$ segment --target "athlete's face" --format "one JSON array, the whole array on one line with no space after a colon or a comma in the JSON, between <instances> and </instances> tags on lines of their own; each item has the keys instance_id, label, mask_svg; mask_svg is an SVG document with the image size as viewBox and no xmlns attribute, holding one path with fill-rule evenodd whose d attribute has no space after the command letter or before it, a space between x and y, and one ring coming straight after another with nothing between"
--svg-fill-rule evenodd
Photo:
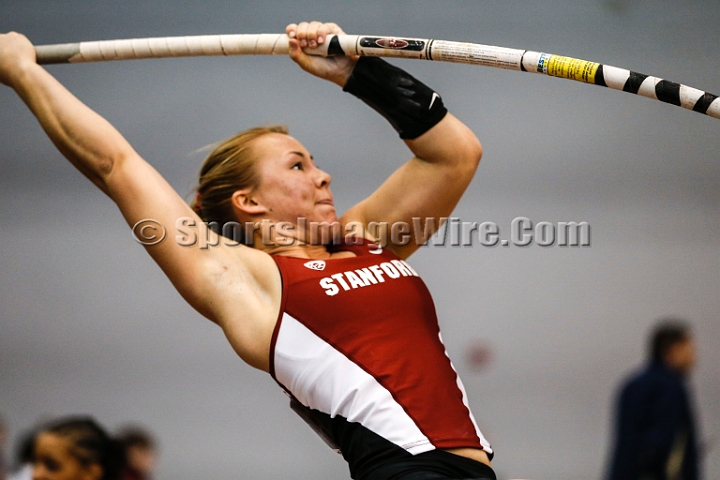
<instances>
[{"instance_id":1,"label":"athlete's face","mask_svg":"<svg viewBox=\"0 0 720 480\"><path fill-rule=\"evenodd\" d=\"M102 469L98 464L94 463L87 465L82 464L72 453L72 445L70 441L60 436L45 432L38 434L35 444L32 480L99 480L102 475Z\"/></svg>"},{"instance_id":2,"label":"athlete's face","mask_svg":"<svg viewBox=\"0 0 720 480\"><path fill-rule=\"evenodd\" d=\"M260 180L259 185L250 196L264 218L268 219L275 223L288 222L297 226L302 217L307 222L334 222L338 220L330 188L331 176L315 166L314 159L301 143L288 135L272 133L263 136L255 140L253 147L259 159L256 165Z\"/></svg>"}]
</instances>

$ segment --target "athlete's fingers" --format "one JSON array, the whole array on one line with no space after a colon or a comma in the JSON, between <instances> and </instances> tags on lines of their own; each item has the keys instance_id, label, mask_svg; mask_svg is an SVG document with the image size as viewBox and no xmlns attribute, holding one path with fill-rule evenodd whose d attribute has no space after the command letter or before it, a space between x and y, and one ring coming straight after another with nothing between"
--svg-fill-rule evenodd
<instances>
[{"instance_id":1,"label":"athlete's fingers","mask_svg":"<svg viewBox=\"0 0 720 480\"><path fill-rule=\"evenodd\" d=\"M333 23L326 23L319 26L317 32L317 40L318 44L323 44L329 34L335 34L337 29L337 25Z\"/></svg>"},{"instance_id":2,"label":"athlete's fingers","mask_svg":"<svg viewBox=\"0 0 720 480\"><path fill-rule=\"evenodd\" d=\"M306 22L302 22L298 24L296 31L296 37L298 41L301 48L304 48L308 46L307 39L307 32L310 25Z\"/></svg>"},{"instance_id":3,"label":"athlete's fingers","mask_svg":"<svg viewBox=\"0 0 720 480\"><path fill-rule=\"evenodd\" d=\"M293 23L286 26L286 32L290 38L297 38L300 48L307 48L305 47L315 48L326 41L328 35L339 34L344 34L342 30L336 23L332 22L322 23L318 21L302 22L298 24Z\"/></svg>"},{"instance_id":4,"label":"athlete's fingers","mask_svg":"<svg viewBox=\"0 0 720 480\"><path fill-rule=\"evenodd\" d=\"M289 55L291 59L297 63L304 69L305 69L308 61L307 56L302 50L299 40L295 38L290 38L288 43L289 49Z\"/></svg>"},{"instance_id":5,"label":"athlete's fingers","mask_svg":"<svg viewBox=\"0 0 720 480\"><path fill-rule=\"evenodd\" d=\"M290 29L288 36L290 37L288 42L290 58L298 64L303 70L310 71L311 58L302 50L304 41L307 46L305 35L303 29L307 24L303 25L302 23L296 26L296 29Z\"/></svg>"},{"instance_id":6,"label":"athlete's fingers","mask_svg":"<svg viewBox=\"0 0 720 480\"><path fill-rule=\"evenodd\" d=\"M317 42L318 32L319 29L322 25L322 23L318 21L312 21L309 26L307 32L307 40L309 48L316 48L318 44Z\"/></svg>"},{"instance_id":7,"label":"athlete's fingers","mask_svg":"<svg viewBox=\"0 0 720 480\"><path fill-rule=\"evenodd\" d=\"M318 30L318 36L317 40L320 45L326 40L328 35L333 35L344 34L343 30L336 24L332 22L328 22L320 26Z\"/></svg>"},{"instance_id":8,"label":"athlete's fingers","mask_svg":"<svg viewBox=\"0 0 720 480\"><path fill-rule=\"evenodd\" d=\"M300 63L300 59L299 57L303 52L301 51L297 37L298 24L292 23L287 25L285 31L289 38L289 55L294 62Z\"/></svg>"},{"instance_id":9,"label":"athlete's fingers","mask_svg":"<svg viewBox=\"0 0 720 480\"><path fill-rule=\"evenodd\" d=\"M304 70L316 76L333 82L341 86L344 85L357 60L357 57L342 57L324 58L307 55L302 49L309 48L315 48L326 41L328 35L344 33L337 24L331 22L323 23L316 21L311 22L302 22L298 24L290 24L285 28L288 35L289 56L294 61Z\"/></svg>"}]
</instances>

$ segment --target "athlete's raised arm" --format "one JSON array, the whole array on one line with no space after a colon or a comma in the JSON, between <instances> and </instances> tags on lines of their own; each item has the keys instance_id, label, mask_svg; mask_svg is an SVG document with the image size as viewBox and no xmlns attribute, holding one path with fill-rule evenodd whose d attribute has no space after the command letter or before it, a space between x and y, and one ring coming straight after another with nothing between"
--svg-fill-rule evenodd
<instances>
[{"instance_id":1,"label":"athlete's raised arm","mask_svg":"<svg viewBox=\"0 0 720 480\"><path fill-rule=\"evenodd\" d=\"M343 34L337 25L314 22L288 25L286 32L292 38L290 56L304 69L315 75L332 81L366 102L390 121L415 156L398 169L374 193L344 214L341 223L358 222L368 226L371 222L386 223L389 227L400 221L413 228L405 244L385 239L390 249L403 258L408 258L441 224L441 218L449 216L469 184L478 166L482 153L481 143L471 130L446 110L438 94L405 72L378 58L335 57L326 59L305 55L299 47L313 47L324 42L329 34ZM436 228L417 229L418 225Z\"/></svg>"},{"instance_id":2,"label":"athlete's raised arm","mask_svg":"<svg viewBox=\"0 0 720 480\"><path fill-rule=\"evenodd\" d=\"M183 245L175 239L181 233L176 227L178 220L187 219L195 222L194 232L213 241L216 234L208 231L196 214L155 169L140 157L118 131L103 118L82 103L36 62L34 48L28 39L16 32L0 36L0 81L14 89L30 109L54 144L69 161L117 204L129 225L134 225L147 218L155 222L154 233L160 237L165 228L165 241L145 247L185 299L204 316L221 324L239 311L243 312L244 324L234 323L235 338L233 345L243 358L256 366L261 362L255 358L256 336L264 339L268 321L271 326L276 317L279 289L278 275L269 256L250 248L221 245L207 249ZM258 358L266 362L264 351Z\"/></svg>"},{"instance_id":3,"label":"athlete's raised arm","mask_svg":"<svg viewBox=\"0 0 720 480\"><path fill-rule=\"evenodd\" d=\"M419 248L442 224L445 218L450 216L472 179L480 161L483 149L476 136L459 120L448 113L441 121L417 138L404 140L415 156L400 167L370 196L349 210L342 218L343 222L360 221L366 225L370 222L386 222L387 227L380 230L383 243L401 258L407 258ZM397 234L393 235L391 226L399 224L404 226L395 230Z\"/></svg>"}]
</instances>

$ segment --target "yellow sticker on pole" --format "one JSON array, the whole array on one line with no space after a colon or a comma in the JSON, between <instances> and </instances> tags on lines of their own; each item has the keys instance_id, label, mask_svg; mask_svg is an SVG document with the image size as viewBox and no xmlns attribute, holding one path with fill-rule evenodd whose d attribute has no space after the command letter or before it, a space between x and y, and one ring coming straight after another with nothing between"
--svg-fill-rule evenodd
<instances>
[{"instance_id":1,"label":"yellow sticker on pole","mask_svg":"<svg viewBox=\"0 0 720 480\"><path fill-rule=\"evenodd\" d=\"M600 64L583 60L555 55L551 55L543 67L544 72L551 76L558 77L595 84L595 75Z\"/></svg>"}]
</instances>

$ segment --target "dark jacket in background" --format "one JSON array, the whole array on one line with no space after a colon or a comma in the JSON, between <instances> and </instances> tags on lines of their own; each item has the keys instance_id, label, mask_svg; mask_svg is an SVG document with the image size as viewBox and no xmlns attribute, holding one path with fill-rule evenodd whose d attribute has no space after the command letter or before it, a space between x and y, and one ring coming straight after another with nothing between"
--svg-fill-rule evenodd
<instances>
[{"instance_id":1,"label":"dark jacket in background","mask_svg":"<svg viewBox=\"0 0 720 480\"><path fill-rule=\"evenodd\" d=\"M617 403L615 448L609 474L609 480L697 480L699 476L696 430L686 383L684 378L661 363L653 362L644 370L632 376L623 384ZM672 451L679 443L684 450L682 464L679 477L668 479L666 472L667 463Z\"/></svg>"}]
</instances>

